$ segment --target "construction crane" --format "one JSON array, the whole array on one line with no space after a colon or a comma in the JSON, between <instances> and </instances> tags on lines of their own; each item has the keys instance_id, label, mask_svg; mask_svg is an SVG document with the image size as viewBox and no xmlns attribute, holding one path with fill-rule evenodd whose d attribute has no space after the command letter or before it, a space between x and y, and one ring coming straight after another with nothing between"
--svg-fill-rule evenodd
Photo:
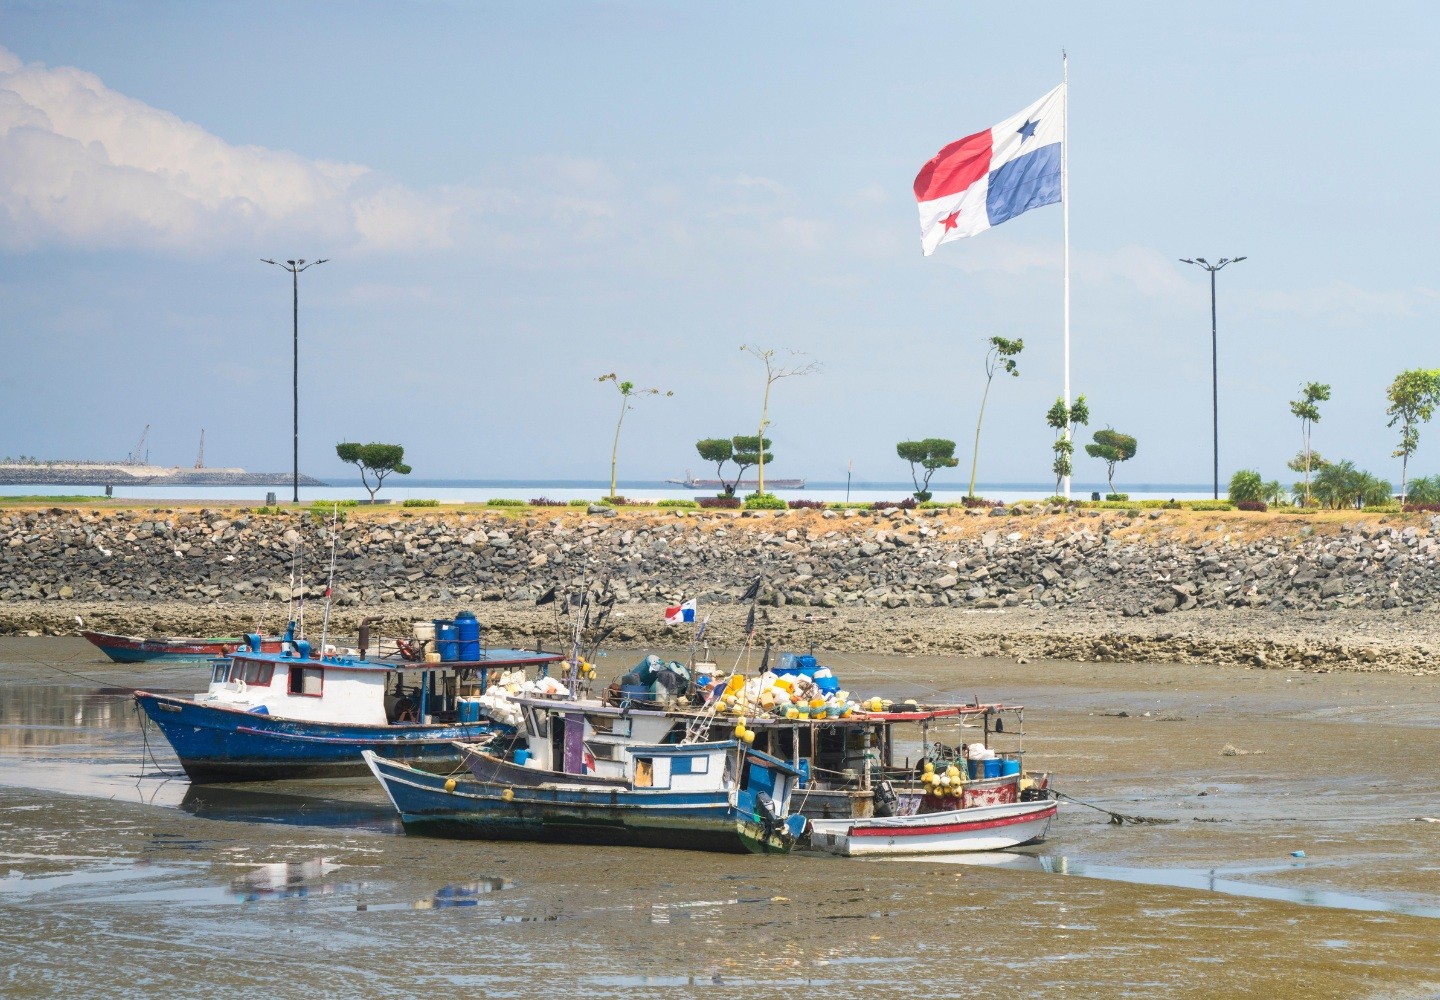
<instances>
[{"instance_id":1,"label":"construction crane","mask_svg":"<svg viewBox=\"0 0 1440 1000\"><path fill-rule=\"evenodd\" d=\"M195 463L194 468L198 470L204 468L204 438L205 432L202 427L200 434L199 452Z\"/></svg>"},{"instance_id":2,"label":"construction crane","mask_svg":"<svg viewBox=\"0 0 1440 1000\"><path fill-rule=\"evenodd\" d=\"M128 458L128 463L134 465L144 464L145 452L145 446L151 426L147 423L134 449Z\"/></svg>"}]
</instances>

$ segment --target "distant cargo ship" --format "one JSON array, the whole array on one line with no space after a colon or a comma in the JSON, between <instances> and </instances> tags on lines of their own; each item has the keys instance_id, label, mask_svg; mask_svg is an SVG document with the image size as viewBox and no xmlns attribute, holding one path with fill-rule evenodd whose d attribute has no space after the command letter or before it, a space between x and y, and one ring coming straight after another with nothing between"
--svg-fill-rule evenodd
<instances>
[{"instance_id":1,"label":"distant cargo ship","mask_svg":"<svg viewBox=\"0 0 1440 1000\"><path fill-rule=\"evenodd\" d=\"M729 484L717 479L702 479L691 476L688 471L684 479L667 479L666 483L682 486L689 489L723 491ZM806 487L806 479L767 478L765 482L766 489L787 490L800 490ZM758 479L741 479L735 485L736 491L754 491L759 487Z\"/></svg>"}]
</instances>

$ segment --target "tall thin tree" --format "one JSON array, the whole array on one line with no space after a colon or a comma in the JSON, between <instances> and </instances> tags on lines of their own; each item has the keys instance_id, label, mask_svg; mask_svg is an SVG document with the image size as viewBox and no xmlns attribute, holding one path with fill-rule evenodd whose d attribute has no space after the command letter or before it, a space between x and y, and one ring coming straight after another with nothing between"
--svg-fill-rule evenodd
<instances>
[{"instance_id":1,"label":"tall thin tree","mask_svg":"<svg viewBox=\"0 0 1440 1000\"><path fill-rule=\"evenodd\" d=\"M1391 455L1402 458L1401 504L1405 502L1408 459L1419 446L1419 424L1430 421L1436 406L1440 404L1440 370L1414 369L1401 372L1387 389L1387 397L1391 404L1387 410L1390 419L1387 426L1394 428L1398 422L1401 426L1401 438L1399 446Z\"/></svg>"},{"instance_id":2,"label":"tall thin tree","mask_svg":"<svg viewBox=\"0 0 1440 1000\"><path fill-rule=\"evenodd\" d=\"M978 464L978 455L983 417L990 387L996 372L1002 370L1013 377L1019 377L1018 363L1015 358L1024 350L1023 338L1012 341L1002 337L995 336L990 338L985 360L986 381L978 417L968 495L973 498L975 494L976 471Z\"/></svg>"},{"instance_id":3,"label":"tall thin tree","mask_svg":"<svg viewBox=\"0 0 1440 1000\"><path fill-rule=\"evenodd\" d=\"M821 370L818 362L799 363L800 352L788 351L787 363L782 364L777 357L778 351L774 349L742 344L740 349L759 359L765 367L766 377L761 416L757 437L763 441L766 430L770 423L768 419L768 405L772 385L781 379L812 374ZM762 446L757 469L757 494L764 496L764 450Z\"/></svg>"},{"instance_id":4,"label":"tall thin tree","mask_svg":"<svg viewBox=\"0 0 1440 1000\"><path fill-rule=\"evenodd\" d=\"M660 395L673 396L673 391L663 391L657 388L638 388L634 382L619 379L618 375L613 372L597 377L598 382L611 382L616 386L621 398L621 404L612 449L610 497L615 497L617 493L617 476L618 444L625 414L633 407L633 401L639 397Z\"/></svg>"},{"instance_id":5,"label":"tall thin tree","mask_svg":"<svg viewBox=\"0 0 1440 1000\"><path fill-rule=\"evenodd\" d=\"M1293 415L1302 421L1302 447L1304 482L1304 505L1308 506L1310 502L1310 475L1312 467L1311 431L1312 425L1320 420L1319 403L1330 399L1331 385L1311 382L1301 385L1301 398L1290 402L1290 408Z\"/></svg>"}]
</instances>

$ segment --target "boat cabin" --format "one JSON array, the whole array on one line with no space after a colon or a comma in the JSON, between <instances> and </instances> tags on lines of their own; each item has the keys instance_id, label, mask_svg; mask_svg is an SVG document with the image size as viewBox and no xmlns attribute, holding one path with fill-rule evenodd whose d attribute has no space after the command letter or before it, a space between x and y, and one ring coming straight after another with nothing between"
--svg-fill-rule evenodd
<instances>
[{"instance_id":1,"label":"boat cabin","mask_svg":"<svg viewBox=\"0 0 1440 1000\"><path fill-rule=\"evenodd\" d=\"M304 721L380 726L418 724L447 724L482 721L478 700L495 674L535 666L541 671L564 658L557 654L507 649L484 649L479 660L429 664L386 658L368 658L358 650L339 651L329 646L318 656L305 639L288 642L280 653L260 652L258 637L251 636L244 648L213 662L208 690L195 696L196 703Z\"/></svg>"}]
</instances>

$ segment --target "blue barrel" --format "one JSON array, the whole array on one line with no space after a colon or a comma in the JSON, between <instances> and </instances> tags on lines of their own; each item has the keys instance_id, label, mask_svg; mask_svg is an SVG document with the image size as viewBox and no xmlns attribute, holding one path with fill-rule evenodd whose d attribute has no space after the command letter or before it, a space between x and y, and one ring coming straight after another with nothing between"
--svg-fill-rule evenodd
<instances>
[{"instance_id":1,"label":"blue barrel","mask_svg":"<svg viewBox=\"0 0 1440 1000\"><path fill-rule=\"evenodd\" d=\"M1001 776L1010 776L1019 775L1021 768L1021 762L1017 759L1002 759L1001 766Z\"/></svg>"},{"instance_id":2,"label":"blue barrel","mask_svg":"<svg viewBox=\"0 0 1440 1000\"><path fill-rule=\"evenodd\" d=\"M436 631L436 647L443 662L452 662L458 659L457 627L453 621L445 620L435 620L434 624Z\"/></svg>"},{"instance_id":3,"label":"blue barrel","mask_svg":"<svg viewBox=\"0 0 1440 1000\"><path fill-rule=\"evenodd\" d=\"M1001 761L997 758L988 758L983 761L984 771L983 773L985 778L997 778L1001 776Z\"/></svg>"},{"instance_id":4,"label":"blue barrel","mask_svg":"<svg viewBox=\"0 0 1440 1000\"><path fill-rule=\"evenodd\" d=\"M462 611L456 616L455 623L457 631L458 651L457 659L463 661L478 661L480 657L480 625L475 615L469 611Z\"/></svg>"},{"instance_id":5,"label":"blue barrel","mask_svg":"<svg viewBox=\"0 0 1440 1000\"><path fill-rule=\"evenodd\" d=\"M966 761L968 776L969 780L976 780L982 775L981 761L972 759Z\"/></svg>"},{"instance_id":6,"label":"blue barrel","mask_svg":"<svg viewBox=\"0 0 1440 1000\"><path fill-rule=\"evenodd\" d=\"M514 752L513 757L516 764L523 766L527 764L530 757L530 750L522 748L517 748Z\"/></svg>"}]
</instances>

